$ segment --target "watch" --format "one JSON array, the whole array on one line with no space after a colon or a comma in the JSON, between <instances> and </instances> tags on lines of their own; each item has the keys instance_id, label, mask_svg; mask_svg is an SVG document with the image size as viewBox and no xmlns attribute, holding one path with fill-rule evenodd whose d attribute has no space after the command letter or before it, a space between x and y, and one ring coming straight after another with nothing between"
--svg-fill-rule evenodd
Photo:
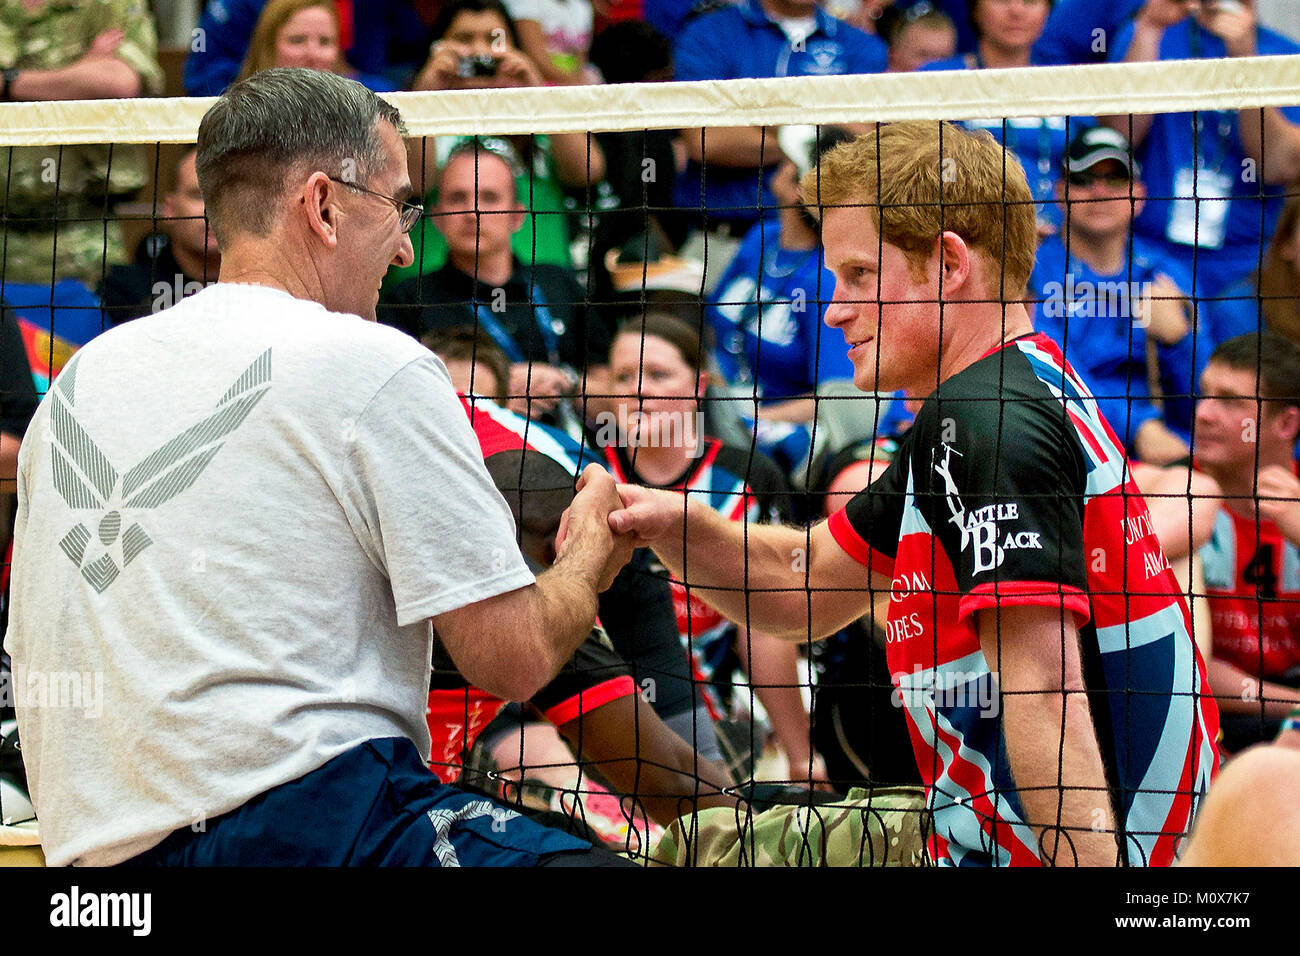
<instances>
[{"instance_id":1,"label":"watch","mask_svg":"<svg viewBox=\"0 0 1300 956\"><path fill-rule=\"evenodd\" d=\"M0 101L10 102L12 98L11 93L11 88L14 81L20 73L19 69L15 67L9 67L0 72Z\"/></svg>"}]
</instances>

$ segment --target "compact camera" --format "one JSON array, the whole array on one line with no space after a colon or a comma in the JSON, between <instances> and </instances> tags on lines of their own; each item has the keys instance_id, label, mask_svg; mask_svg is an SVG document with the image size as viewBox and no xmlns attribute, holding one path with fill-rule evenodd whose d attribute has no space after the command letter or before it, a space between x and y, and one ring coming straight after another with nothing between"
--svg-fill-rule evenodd
<instances>
[{"instance_id":1,"label":"compact camera","mask_svg":"<svg viewBox=\"0 0 1300 956\"><path fill-rule=\"evenodd\" d=\"M461 78L489 78L496 77L500 62L496 57L483 54L475 54L461 57L458 64L457 75Z\"/></svg>"}]
</instances>

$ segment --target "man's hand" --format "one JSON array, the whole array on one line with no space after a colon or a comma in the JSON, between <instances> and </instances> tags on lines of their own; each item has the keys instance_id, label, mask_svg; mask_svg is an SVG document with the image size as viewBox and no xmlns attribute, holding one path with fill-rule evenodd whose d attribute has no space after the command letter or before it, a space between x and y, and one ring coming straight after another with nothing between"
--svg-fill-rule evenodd
<instances>
[{"instance_id":1,"label":"man's hand","mask_svg":"<svg viewBox=\"0 0 1300 956\"><path fill-rule=\"evenodd\" d=\"M509 409L519 414L534 417L554 410L560 398L574 395L577 384L569 371L548 364L536 363L514 363L511 368Z\"/></svg>"},{"instance_id":2,"label":"man's hand","mask_svg":"<svg viewBox=\"0 0 1300 956\"><path fill-rule=\"evenodd\" d=\"M1163 29L1179 24L1186 16L1199 12L1201 5L1197 0L1148 0L1136 16L1139 23Z\"/></svg>"},{"instance_id":3,"label":"man's hand","mask_svg":"<svg viewBox=\"0 0 1300 956\"><path fill-rule=\"evenodd\" d=\"M610 528L617 534L630 534L637 547L649 546L666 539L681 539L683 532L686 503L683 495L676 492L621 483L616 487L622 506L609 515Z\"/></svg>"},{"instance_id":4,"label":"man's hand","mask_svg":"<svg viewBox=\"0 0 1300 956\"><path fill-rule=\"evenodd\" d=\"M1206 12L1200 20L1208 31L1224 41L1228 55L1233 57L1252 56L1257 55L1257 17L1253 7L1253 0L1246 2L1238 0L1212 0L1204 5Z\"/></svg>"},{"instance_id":5,"label":"man's hand","mask_svg":"<svg viewBox=\"0 0 1300 956\"><path fill-rule=\"evenodd\" d=\"M1148 321L1148 334L1156 341L1165 345L1175 345L1191 330L1190 302L1183 291L1167 276L1159 274L1151 285L1149 294L1142 301Z\"/></svg>"},{"instance_id":6,"label":"man's hand","mask_svg":"<svg viewBox=\"0 0 1300 956\"><path fill-rule=\"evenodd\" d=\"M497 54L499 61L497 77L499 81L495 86L517 88L540 86L544 85L544 81L536 65L530 57L522 51L514 49L506 49Z\"/></svg>"},{"instance_id":7,"label":"man's hand","mask_svg":"<svg viewBox=\"0 0 1300 956\"><path fill-rule=\"evenodd\" d=\"M1260 516L1274 522L1285 537L1294 544L1300 547L1300 480L1286 466L1270 465L1260 470L1257 481L1258 504L1257 509Z\"/></svg>"},{"instance_id":8,"label":"man's hand","mask_svg":"<svg viewBox=\"0 0 1300 956\"><path fill-rule=\"evenodd\" d=\"M471 52L469 47L451 41L439 40L431 46L429 59L420 72L414 85L415 90L442 90L458 88L460 79L458 73L460 60Z\"/></svg>"},{"instance_id":9,"label":"man's hand","mask_svg":"<svg viewBox=\"0 0 1300 956\"><path fill-rule=\"evenodd\" d=\"M612 529L610 514L623 506L612 477L600 465L590 464L584 471L577 482L577 494L562 516L556 540L557 564L563 561L571 550L578 550L586 554L595 553L602 548L606 556L596 584L597 594L608 590L620 570L629 560L636 545L631 535L615 533Z\"/></svg>"},{"instance_id":10,"label":"man's hand","mask_svg":"<svg viewBox=\"0 0 1300 956\"><path fill-rule=\"evenodd\" d=\"M121 28L112 28L97 35L81 58L83 61L88 60L110 58L116 57L118 49L125 38L125 31Z\"/></svg>"}]
</instances>

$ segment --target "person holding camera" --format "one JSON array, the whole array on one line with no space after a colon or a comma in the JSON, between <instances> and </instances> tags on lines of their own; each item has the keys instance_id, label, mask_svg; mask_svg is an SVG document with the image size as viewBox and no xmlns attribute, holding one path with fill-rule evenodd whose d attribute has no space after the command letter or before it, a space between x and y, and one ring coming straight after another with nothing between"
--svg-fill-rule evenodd
<instances>
[{"instance_id":1,"label":"person holding camera","mask_svg":"<svg viewBox=\"0 0 1300 956\"><path fill-rule=\"evenodd\" d=\"M417 75L413 90L503 89L542 86L546 84L534 61L521 50L516 25L501 0L453 0L442 9L433 28L434 39L428 60ZM605 157L597 141L584 132L541 136L518 136L509 138L522 163L515 180L519 197L525 197L527 215L514 240L515 254L527 262L572 267L570 232L564 204L564 189L582 190L605 179ZM424 203L427 209L435 207L437 172L459 140L453 136L429 140L417 139L409 141L409 169L418 189L429 191ZM447 261L447 247L440 234L426 220L413 235L418 260L412 268L394 270L386 289L400 281L436 271Z\"/></svg>"}]
</instances>

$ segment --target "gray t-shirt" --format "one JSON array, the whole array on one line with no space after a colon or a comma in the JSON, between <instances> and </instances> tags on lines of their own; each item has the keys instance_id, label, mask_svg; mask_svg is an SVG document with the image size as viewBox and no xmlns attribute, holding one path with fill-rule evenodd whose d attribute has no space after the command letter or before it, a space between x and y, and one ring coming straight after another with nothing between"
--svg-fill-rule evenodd
<instances>
[{"instance_id":1,"label":"gray t-shirt","mask_svg":"<svg viewBox=\"0 0 1300 956\"><path fill-rule=\"evenodd\" d=\"M367 739L403 735L429 753L425 716L431 652L430 617L534 582L517 549L510 511L488 478L474 434L441 361L404 334L265 287L218 284L161 313L111 330L77 353L45 397L22 444L8 652L13 656L21 741L48 863L106 865L140 854L177 828L196 826L279 784L298 778Z\"/></svg>"}]
</instances>

